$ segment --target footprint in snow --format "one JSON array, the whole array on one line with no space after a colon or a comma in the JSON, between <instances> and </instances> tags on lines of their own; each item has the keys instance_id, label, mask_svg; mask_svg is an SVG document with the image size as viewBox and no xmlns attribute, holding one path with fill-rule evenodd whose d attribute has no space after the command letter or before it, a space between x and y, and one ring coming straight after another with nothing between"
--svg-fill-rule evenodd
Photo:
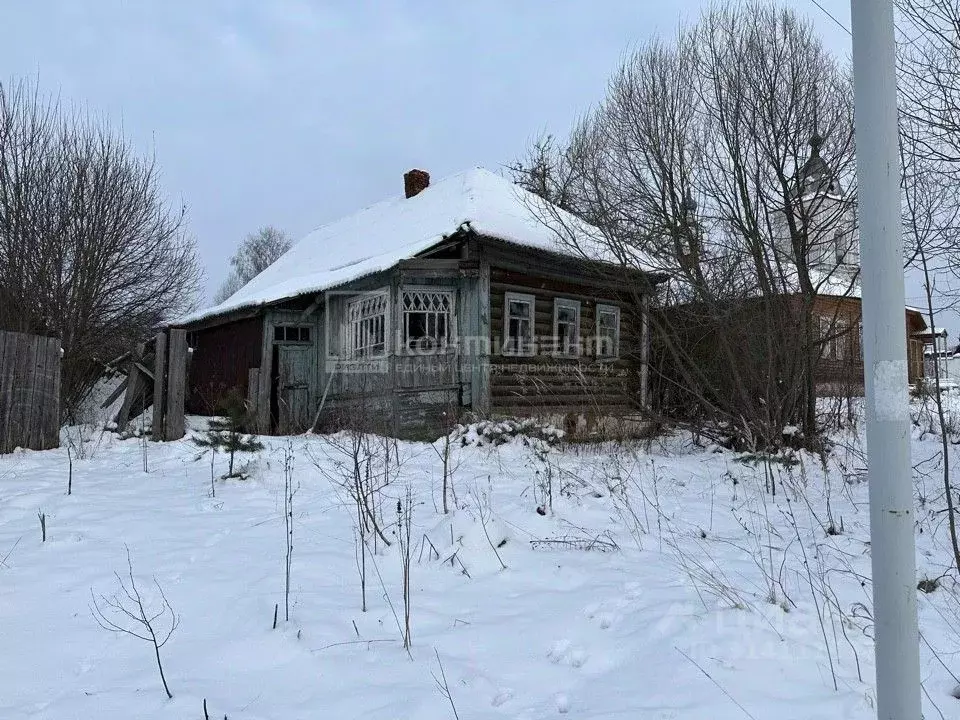
<instances>
[{"instance_id":1,"label":"footprint in snow","mask_svg":"<svg viewBox=\"0 0 960 720\"><path fill-rule=\"evenodd\" d=\"M613 624L616 619L614 613L605 612L604 613L600 613L597 617L598 624L601 629L609 629Z\"/></svg>"},{"instance_id":2,"label":"footprint in snow","mask_svg":"<svg viewBox=\"0 0 960 720\"><path fill-rule=\"evenodd\" d=\"M587 662L589 655L582 649L572 647L569 640L566 639L555 642L548 653L548 658L555 664L566 664L576 668L582 667Z\"/></svg>"},{"instance_id":3,"label":"footprint in snow","mask_svg":"<svg viewBox=\"0 0 960 720\"><path fill-rule=\"evenodd\" d=\"M557 711L561 714L565 714L569 713L570 707L570 701L567 695L561 693L556 696L555 700Z\"/></svg>"},{"instance_id":4,"label":"footprint in snow","mask_svg":"<svg viewBox=\"0 0 960 720\"><path fill-rule=\"evenodd\" d=\"M510 701L514 696L514 691L510 689L500 689L491 701L492 707L499 707Z\"/></svg>"},{"instance_id":5,"label":"footprint in snow","mask_svg":"<svg viewBox=\"0 0 960 720\"><path fill-rule=\"evenodd\" d=\"M553 644L547 655L549 659L556 664L561 662L568 651L570 647L570 640L559 640Z\"/></svg>"},{"instance_id":6,"label":"footprint in snow","mask_svg":"<svg viewBox=\"0 0 960 720\"><path fill-rule=\"evenodd\" d=\"M608 629L613 625L617 618L617 614L607 611L601 611L601 604L591 604L586 607L584 611L585 616L591 620L595 620L601 629Z\"/></svg>"}]
</instances>

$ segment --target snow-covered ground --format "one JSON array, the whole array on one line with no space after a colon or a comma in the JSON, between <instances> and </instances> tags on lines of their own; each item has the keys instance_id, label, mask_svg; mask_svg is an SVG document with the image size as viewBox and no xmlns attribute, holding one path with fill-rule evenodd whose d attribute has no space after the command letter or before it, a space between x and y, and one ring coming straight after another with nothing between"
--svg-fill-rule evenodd
<instances>
[{"instance_id":1,"label":"snow-covered ground","mask_svg":"<svg viewBox=\"0 0 960 720\"><path fill-rule=\"evenodd\" d=\"M797 464L771 463L695 446L683 438L619 447L595 445L547 449L545 442L516 439L499 446L454 443L450 464L456 497L447 516L442 511L443 444L390 443L389 465L380 438L363 449L374 480L388 480L379 497L381 522L390 547L368 535L366 612L362 612L350 437L263 438L267 448L248 459L250 479L218 482L212 498L210 457L189 442L153 443L90 432L82 443L72 428L72 495L67 496L68 449L0 456L0 718L202 719L204 698L212 719L366 718L429 720L455 717L441 686L444 677L459 718L699 718L862 719L874 718L867 490L856 432L834 448L826 467L814 455L799 455ZM958 591L950 573L933 594L919 593L926 717L960 717L960 702L950 695L958 684ZM159 610L159 586L180 622L160 653L173 700L164 694L151 644L102 630L91 611L95 600L117 623L125 620L105 606L126 579L128 548L139 590ZM918 580L939 578L950 568L936 438L917 427L914 442L918 504ZM413 500L409 655L401 643L404 606L396 511L409 489ZM294 540L289 622L284 621L284 465L292 454ZM42 543L38 511L45 514L47 541ZM226 458L217 456L215 474L225 473Z\"/></svg>"}]
</instances>

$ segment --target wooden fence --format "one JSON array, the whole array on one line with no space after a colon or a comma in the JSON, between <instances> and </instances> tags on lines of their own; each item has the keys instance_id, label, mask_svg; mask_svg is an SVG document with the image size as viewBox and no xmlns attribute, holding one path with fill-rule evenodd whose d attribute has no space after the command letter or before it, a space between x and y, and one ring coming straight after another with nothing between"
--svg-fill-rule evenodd
<instances>
[{"instance_id":1,"label":"wooden fence","mask_svg":"<svg viewBox=\"0 0 960 720\"><path fill-rule=\"evenodd\" d=\"M190 353L186 331L181 329L164 330L147 342L139 345L110 364L113 369L128 376L103 403L102 408L110 407L122 394L124 399L115 419L117 432L123 433L132 418L137 417L152 406L152 440L177 440L185 435L185 393Z\"/></svg>"},{"instance_id":2,"label":"wooden fence","mask_svg":"<svg viewBox=\"0 0 960 720\"><path fill-rule=\"evenodd\" d=\"M5 331L0 331L0 454L12 452L17 447L40 450L59 447L60 413L60 384L61 360L60 339Z\"/></svg>"}]
</instances>

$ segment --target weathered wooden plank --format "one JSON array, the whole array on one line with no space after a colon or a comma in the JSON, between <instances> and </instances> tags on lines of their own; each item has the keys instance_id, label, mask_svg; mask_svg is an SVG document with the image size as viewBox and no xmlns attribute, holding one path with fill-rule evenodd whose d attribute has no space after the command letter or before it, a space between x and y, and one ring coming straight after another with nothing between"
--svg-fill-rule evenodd
<instances>
[{"instance_id":1,"label":"weathered wooden plank","mask_svg":"<svg viewBox=\"0 0 960 720\"><path fill-rule=\"evenodd\" d=\"M306 307L297 320L297 324L303 323L305 321L320 307L323 299L323 294L321 293L316 296L309 306Z\"/></svg>"},{"instance_id":2,"label":"weathered wooden plank","mask_svg":"<svg viewBox=\"0 0 960 720\"><path fill-rule=\"evenodd\" d=\"M51 393L54 377L54 367L58 360L59 344L55 338L43 338L41 345L41 352L43 356L42 368L42 376L39 386L39 393L35 396L37 420L37 444L42 449L47 449L58 445L59 438L55 435L52 418L52 407L56 402Z\"/></svg>"},{"instance_id":3,"label":"weathered wooden plank","mask_svg":"<svg viewBox=\"0 0 960 720\"><path fill-rule=\"evenodd\" d=\"M37 336L26 336L19 349L15 383L15 416L14 421L21 430L22 445L29 447L33 444L32 431L30 420L31 416L31 406L34 384L37 347Z\"/></svg>"},{"instance_id":4,"label":"weathered wooden plank","mask_svg":"<svg viewBox=\"0 0 960 720\"><path fill-rule=\"evenodd\" d=\"M457 384L459 374L459 363L457 353L451 349L447 352L432 354L394 356L393 361L394 372L390 385L397 389L404 388L431 387L429 386Z\"/></svg>"},{"instance_id":5,"label":"weathered wooden plank","mask_svg":"<svg viewBox=\"0 0 960 720\"><path fill-rule=\"evenodd\" d=\"M46 440L44 429L44 412L46 403L47 369L48 358L47 351L47 337L35 337L36 349L35 359L32 371L32 386L27 408L30 435L28 440L29 446L44 449Z\"/></svg>"},{"instance_id":6,"label":"weathered wooden plank","mask_svg":"<svg viewBox=\"0 0 960 720\"><path fill-rule=\"evenodd\" d=\"M279 430L281 434L293 434L302 432L309 428L312 415L310 404L310 382L315 376L315 369L312 364L313 356L313 348L309 346L281 345L278 352L278 388Z\"/></svg>"},{"instance_id":7,"label":"weathered wooden plank","mask_svg":"<svg viewBox=\"0 0 960 720\"><path fill-rule=\"evenodd\" d=\"M55 355L56 361L54 367L54 371L51 391L55 402L55 407L52 420L56 434L57 446L59 446L59 432L61 424L63 421L63 409L60 404L62 375L62 362L63 354L60 339L56 339L55 346Z\"/></svg>"},{"instance_id":8,"label":"weathered wooden plank","mask_svg":"<svg viewBox=\"0 0 960 720\"><path fill-rule=\"evenodd\" d=\"M167 378L167 402L164 421L164 436L167 441L181 439L185 433L185 399L187 379L187 362L188 350L186 329L170 329L167 348L168 363Z\"/></svg>"},{"instance_id":9,"label":"weathered wooden plank","mask_svg":"<svg viewBox=\"0 0 960 720\"><path fill-rule=\"evenodd\" d=\"M189 325L189 331L194 332L225 324L231 322L248 319L259 315L262 310L258 307L253 307L213 316L194 322Z\"/></svg>"},{"instance_id":10,"label":"weathered wooden plank","mask_svg":"<svg viewBox=\"0 0 960 720\"><path fill-rule=\"evenodd\" d=\"M259 368L251 368L248 371L247 402L248 416L254 418L258 418L258 413L257 411L259 399Z\"/></svg>"},{"instance_id":11,"label":"weathered wooden plank","mask_svg":"<svg viewBox=\"0 0 960 720\"><path fill-rule=\"evenodd\" d=\"M106 364L107 370L111 369L122 370L126 367L125 362L130 359L132 353L129 350Z\"/></svg>"},{"instance_id":12,"label":"weathered wooden plank","mask_svg":"<svg viewBox=\"0 0 960 720\"><path fill-rule=\"evenodd\" d=\"M18 441L22 436L22 429L20 425L18 387L18 383L22 382L19 376L19 357L22 351L21 335L10 333L8 337L8 341L5 396L6 404L6 413L5 422L7 430L4 452L10 452L23 443Z\"/></svg>"},{"instance_id":13,"label":"weathered wooden plank","mask_svg":"<svg viewBox=\"0 0 960 720\"><path fill-rule=\"evenodd\" d=\"M490 344L482 341L475 357L475 369L471 379L472 391L474 395L473 410L481 415L485 416L489 414L491 405L490 386ZM484 338L488 340L491 336L491 287L490 283L491 269L485 255L481 258L481 268L479 280L477 287L477 339Z\"/></svg>"},{"instance_id":14,"label":"weathered wooden plank","mask_svg":"<svg viewBox=\"0 0 960 720\"><path fill-rule=\"evenodd\" d=\"M270 315L266 314L263 320L263 332L260 363L260 380L258 384L257 423L257 432L261 434L269 434L271 430L271 400L273 364L273 337L274 331Z\"/></svg>"},{"instance_id":15,"label":"weathered wooden plank","mask_svg":"<svg viewBox=\"0 0 960 720\"><path fill-rule=\"evenodd\" d=\"M166 408L166 395L167 389L166 385L167 365L167 336L165 332L159 332L155 340L155 346L153 399L152 432L153 439L159 441L165 439L164 417Z\"/></svg>"},{"instance_id":16,"label":"weathered wooden plank","mask_svg":"<svg viewBox=\"0 0 960 720\"><path fill-rule=\"evenodd\" d=\"M13 375L10 367L12 360L12 333L0 332L0 453L8 453L11 436L9 416L11 401L10 394L12 383L8 385L7 380ZM9 344L11 350L7 350Z\"/></svg>"},{"instance_id":17,"label":"weathered wooden plank","mask_svg":"<svg viewBox=\"0 0 960 720\"><path fill-rule=\"evenodd\" d=\"M134 365L135 364L142 375L148 378L152 381L154 380L154 372L149 368L142 362L135 361Z\"/></svg>"},{"instance_id":18,"label":"weathered wooden plank","mask_svg":"<svg viewBox=\"0 0 960 720\"><path fill-rule=\"evenodd\" d=\"M124 378L101 405L101 409L105 409L111 405L125 392L129 382L129 378L125 377Z\"/></svg>"},{"instance_id":19,"label":"weathered wooden plank","mask_svg":"<svg viewBox=\"0 0 960 720\"><path fill-rule=\"evenodd\" d=\"M47 373L45 379L44 416L44 449L59 447L60 414L59 393L59 372L61 357L60 342L58 338L48 338L47 345Z\"/></svg>"},{"instance_id":20,"label":"weathered wooden plank","mask_svg":"<svg viewBox=\"0 0 960 720\"><path fill-rule=\"evenodd\" d=\"M8 337L6 354L7 360L5 391L6 405L6 423L7 431L4 452L11 452L22 443L17 442L21 432L17 422L19 409L16 394L18 367L18 351L21 335L10 333Z\"/></svg>"},{"instance_id":21,"label":"weathered wooden plank","mask_svg":"<svg viewBox=\"0 0 960 720\"><path fill-rule=\"evenodd\" d=\"M451 275L455 275L462 266L469 266L470 262L459 259L412 258L407 259L402 259L398 262L398 266L401 271L408 270L443 271Z\"/></svg>"},{"instance_id":22,"label":"weathered wooden plank","mask_svg":"<svg viewBox=\"0 0 960 720\"><path fill-rule=\"evenodd\" d=\"M513 375L535 375L539 377L561 377L573 374L592 376L607 376L614 375L621 376L630 371L634 366L626 359L609 360L598 360L588 357L575 357L544 355L529 356L500 355L493 360L493 373L494 381L499 377Z\"/></svg>"},{"instance_id":23,"label":"weathered wooden plank","mask_svg":"<svg viewBox=\"0 0 960 720\"><path fill-rule=\"evenodd\" d=\"M590 383L578 382L575 378L570 378L565 381L545 381L532 377L527 382L517 381L509 383L494 383L491 389L494 397L515 394L544 394L554 392L592 394L590 393L611 394L632 391L634 388L634 384L625 379L615 383ZM636 383L636 389L639 389L639 383Z\"/></svg>"},{"instance_id":24,"label":"weathered wooden plank","mask_svg":"<svg viewBox=\"0 0 960 720\"><path fill-rule=\"evenodd\" d=\"M32 365L27 368L30 380L30 385L24 410L25 414L24 419L28 431L27 440L27 447L43 448L43 433L42 429L43 419L42 408L46 367L46 337L35 336L32 341L34 346L34 357Z\"/></svg>"},{"instance_id":25,"label":"weathered wooden plank","mask_svg":"<svg viewBox=\"0 0 960 720\"><path fill-rule=\"evenodd\" d=\"M607 395L557 394L529 395L517 395L506 397L494 397L494 405L498 407L508 406L529 407L561 407L600 408L629 405L633 402L638 402L640 398L623 393Z\"/></svg>"},{"instance_id":26,"label":"weathered wooden plank","mask_svg":"<svg viewBox=\"0 0 960 720\"><path fill-rule=\"evenodd\" d=\"M59 406L59 369L60 363L59 340L55 338L0 331L0 453L10 452L18 446L39 450L58 446L60 421Z\"/></svg>"},{"instance_id":27,"label":"weathered wooden plank","mask_svg":"<svg viewBox=\"0 0 960 720\"><path fill-rule=\"evenodd\" d=\"M19 345L20 333L5 333L5 367L2 379L3 383L2 393L3 405L2 404L4 430L2 452L12 452L19 444L17 440L20 434L20 430L16 424L16 403L15 390L17 378L17 352Z\"/></svg>"},{"instance_id":28,"label":"weathered wooden plank","mask_svg":"<svg viewBox=\"0 0 960 720\"><path fill-rule=\"evenodd\" d=\"M401 279L398 273L392 277L390 285L390 308L393 316L388 320L387 333L387 352L391 353L391 336L398 347L401 343L400 329L402 325L401 288ZM391 434L397 434L399 426L400 400L396 392L390 392L390 398L392 402L388 427ZM398 386L398 357L389 357L389 387L394 391Z\"/></svg>"},{"instance_id":29,"label":"weathered wooden plank","mask_svg":"<svg viewBox=\"0 0 960 720\"><path fill-rule=\"evenodd\" d=\"M127 388L124 399L116 419L116 428L117 432L123 432L128 424L136 401L138 397L143 391L143 384L140 371L135 362L131 360L128 367L128 381Z\"/></svg>"}]
</instances>

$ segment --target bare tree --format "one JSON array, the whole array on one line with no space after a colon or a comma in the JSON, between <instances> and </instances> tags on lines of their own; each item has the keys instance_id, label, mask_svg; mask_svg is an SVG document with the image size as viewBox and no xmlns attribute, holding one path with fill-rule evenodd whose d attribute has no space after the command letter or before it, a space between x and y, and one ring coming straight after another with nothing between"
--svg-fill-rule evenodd
<instances>
[{"instance_id":1,"label":"bare tree","mask_svg":"<svg viewBox=\"0 0 960 720\"><path fill-rule=\"evenodd\" d=\"M903 211L906 264L918 271L922 281L929 332L936 337L938 330L936 312L956 305L955 280L960 277L960 199L955 191L960 179L960 2L956 0L897 0L900 12L898 65L901 114L901 160L903 167ZM955 489L952 484L947 420L941 393L940 359L935 352L932 364L933 376L928 396L934 400L941 439L940 454L948 528L956 567L960 572L960 543L957 526Z\"/></svg>"},{"instance_id":2,"label":"bare tree","mask_svg":"<svg viewBox=\"0 0 960 720\"><path fill-rule=\"evenodd\" d=\"M91 611L95 619L102 629L116 633L129 635L151 644L153 648L163 686L168 698L173 698L166 681L159 651L168 641L179 624L179 618L170 605L159 583L154 578L154 582L160 597L160 607L156 611L149 609L142 596L135 581L129 549L127 547L128 580L129 586L118 573L114 573L120 590L112 596L95 595L91 589L92 602Z\"/></svg>"},{"instance_id":3,"label":"bare tree","mask_svg":"<svg viewBox=\"0 0 960 720\"><path fill-rule=\"evenodd\" d=\"M915 123L909 130L915 135L914 139L927 156L954 165L960 163L960 2L956 0L897 0L899 44L898 65L902 114Z\"/></svg>"},{"instance_id":4,"label":"bare tree","mask_svg":"<svg viewBox=\"0 0 960 720\"><path fill-rule=\"evenodd\" d=\"M937 309L938 281L953 270L960 247L960 207L954 193L956 178L950 163L943 156L926 152L923 129L917 117L907 115L901 122L900 154L902 167L903 217L904 245L908 263L920 273L924 295L924 309L930 332L935 338L939 330L936 314ZM933 400L938 421L941 442L940 458L949 535L956 568L960 572L960 540L958 536L955 489L951 481L950 442L941 385L941 360L935 343L932 367L933 375L922 398Z\"/></svg>"},{"instance_id":5,"label":"bare tree","mask_svg":"<svg viewBox=\"0 0 960 720\"><path fill-rule=\"evenodd\" d=\"M271 226L265 226L246 237L231 260L232 271L214 296L214 301L220 303L227 299L273 263L292 246L292 241L283 231Z\"/></svg>"},{"instance_id":6,"label":"bare tree","mask_svg":"<svg viewBox=\"0 0 960 720\"><path fill-rule=\"evenodd\" d=\"M400 461L396 443L388 438L369 435L354 427L350 430L327 437L323 449L324 458L311 456L314 465L335 487L349 498L347 505L353 514L357 569L360 581L362 611L367 612L367 575L368 559L372 560L375 568L378 541L386 547L393 545L387 536L392 530L385 524L383 514L384 492L399 475ZM372 539L373 548L367 547ZM361 417L366 417L362 410Z\"/></svg>"},{"instance_id":7,"label":"bare tree","mask_svg":"<svg viewBox=\"0 0 960 720\"><path fill-rule=\"evenodd\" d=\"M691 419L718 421L739 445L777 445L786 425L799 425L808 441L816 440L816 376L825 346L852 328L833 310L822 324L818 295L848 296L857 280L853 177L852 92L850 80L822 45L811 24L792 12L757 3L710 8L696 25L681 29L673 42L654 40L634 53L610 79L605 101L575 126L565 148L546 138L513 168L520 184L596 227L599 233L587 233L550 206L541 207L542 219L555 230L559 240L588 258L614 261L627 269L655 269L671 277L659 299L665 309L650 316L656 352L653 368L660 405Z\"/></svg>"},{"instance_id":8,"label":"bare tree","mask_svg":"<svg viewBox=\"0 0 960 720\"><path fill-rule=\"evenodd\" d=\"M63 405L69 412L103 373L103 364L146 338L157 324L193 308L201 277L192 239L185 230L185 208L171 208L159 184L159 171L154 157L141 157L130 144L99 119L63 108L58 101L43 96L34 83L17 80L0 84L0 328L60 336L64 352L61 384Z\"/></svg>"}]
</instances>

